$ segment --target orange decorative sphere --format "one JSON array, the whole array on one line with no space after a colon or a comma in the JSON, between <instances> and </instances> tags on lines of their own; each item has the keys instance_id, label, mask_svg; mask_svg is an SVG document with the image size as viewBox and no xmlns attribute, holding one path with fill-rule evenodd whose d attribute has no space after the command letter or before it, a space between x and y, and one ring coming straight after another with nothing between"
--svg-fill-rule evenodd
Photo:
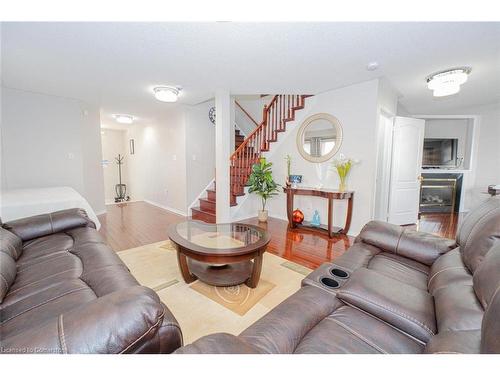
<instances>
[{"instance_id":1,"label":"orange decorative sphere","mask_svg":"<svg viewBox=\"0 0 500 375\"><path fill-rule=\"evenodd\" d=\"M299 224L303 222L304 218L304 214L299 210L297 209L293 211L293 213L292 218L293 222Z\"/></svg>"}]
</instances>

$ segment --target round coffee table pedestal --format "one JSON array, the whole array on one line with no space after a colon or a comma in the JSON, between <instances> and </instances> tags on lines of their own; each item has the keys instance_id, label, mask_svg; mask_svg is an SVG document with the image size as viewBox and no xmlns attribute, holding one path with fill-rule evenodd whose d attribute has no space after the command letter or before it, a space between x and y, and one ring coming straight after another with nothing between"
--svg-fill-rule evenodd
<instances>
[{"instance_id":1,"label":"round coffee table pedestal","mask_svg":"<svg viewBox=\"0 0 500 375\"><path fill-rule=\"evenodd\" d=\"M188 263L189 271L201 281L207 284L217 286L235 286L246 282L252 276L253 263L251 260L223 265L215 265L197 261L193 259L188 259Z\"/></svg>"}]
</instances>

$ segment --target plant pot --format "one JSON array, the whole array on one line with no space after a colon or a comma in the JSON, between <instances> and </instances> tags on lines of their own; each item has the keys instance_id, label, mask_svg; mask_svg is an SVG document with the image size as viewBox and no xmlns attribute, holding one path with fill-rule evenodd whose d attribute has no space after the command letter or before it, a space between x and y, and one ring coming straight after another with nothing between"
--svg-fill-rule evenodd
<instances>
[{"instance_id":1,"label":"plant pot","mask_svg":"<svg viewBox=\"0 0 500 375\"><path fill-rule=\"evenodd\" d=\"M258 221L261 222L267 222L268 216L268 211L266 210L259 210L258 213Z\"/></svg>"}]
</instances>

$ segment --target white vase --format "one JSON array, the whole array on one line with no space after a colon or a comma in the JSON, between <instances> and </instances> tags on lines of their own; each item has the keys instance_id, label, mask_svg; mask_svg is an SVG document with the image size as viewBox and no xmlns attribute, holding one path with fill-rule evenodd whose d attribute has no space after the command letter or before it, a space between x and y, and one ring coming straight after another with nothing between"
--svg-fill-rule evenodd
<instances>
[{"instance_id":1,"label":"white vase","mask_svg":"<svg viewBox=\"0 0 500 375\"><path fill-rule=\"evenodd\" d=\"M261 222L267 222L268 216L268 211L266 210L259 210L258 213L258 221Z\"/></svg>"}]
</instances>

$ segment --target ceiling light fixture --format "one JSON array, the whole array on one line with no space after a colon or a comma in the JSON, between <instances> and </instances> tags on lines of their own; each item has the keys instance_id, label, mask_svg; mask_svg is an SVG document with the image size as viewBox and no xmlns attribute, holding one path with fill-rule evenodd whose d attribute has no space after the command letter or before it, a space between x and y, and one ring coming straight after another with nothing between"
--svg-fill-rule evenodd
<instances>
[{"instance_id":1,"label":"ceiling light fixture","mask_svg":"<svg viewBox=\"0 0 500 375\"><path fill-rule=\"evenodd\" d=\"M470 67L462 67L450 69L432 74L426 79L428 88L433 90L433 96L437 97L441 97L455 94L460 91L460 85L466 82L471 69Z\"/></svg>"},{"instance_id":2,"label":"ceiling light fixture","mask_svg":"<svg viewBox=\"0 0 500 375\"><path fill-rule=\"evenodd\" d=\"M166 86L162 86L158 87L154 87L153 91L156 99L163 102L176 102L180 93L181 89L180 87Z\"/></svg>"},{"instance_id":3,"label":"ceiling light fixture","mask_svg":"<svg viewBox=\"0 0 500 375\"><path fill-rule=\"evenodd\" d=\"M118 123L125 124L132 124L134 119L134 117L130 115L122 114L114 114L113 116Z\"/></svg>"}]
</instances>

